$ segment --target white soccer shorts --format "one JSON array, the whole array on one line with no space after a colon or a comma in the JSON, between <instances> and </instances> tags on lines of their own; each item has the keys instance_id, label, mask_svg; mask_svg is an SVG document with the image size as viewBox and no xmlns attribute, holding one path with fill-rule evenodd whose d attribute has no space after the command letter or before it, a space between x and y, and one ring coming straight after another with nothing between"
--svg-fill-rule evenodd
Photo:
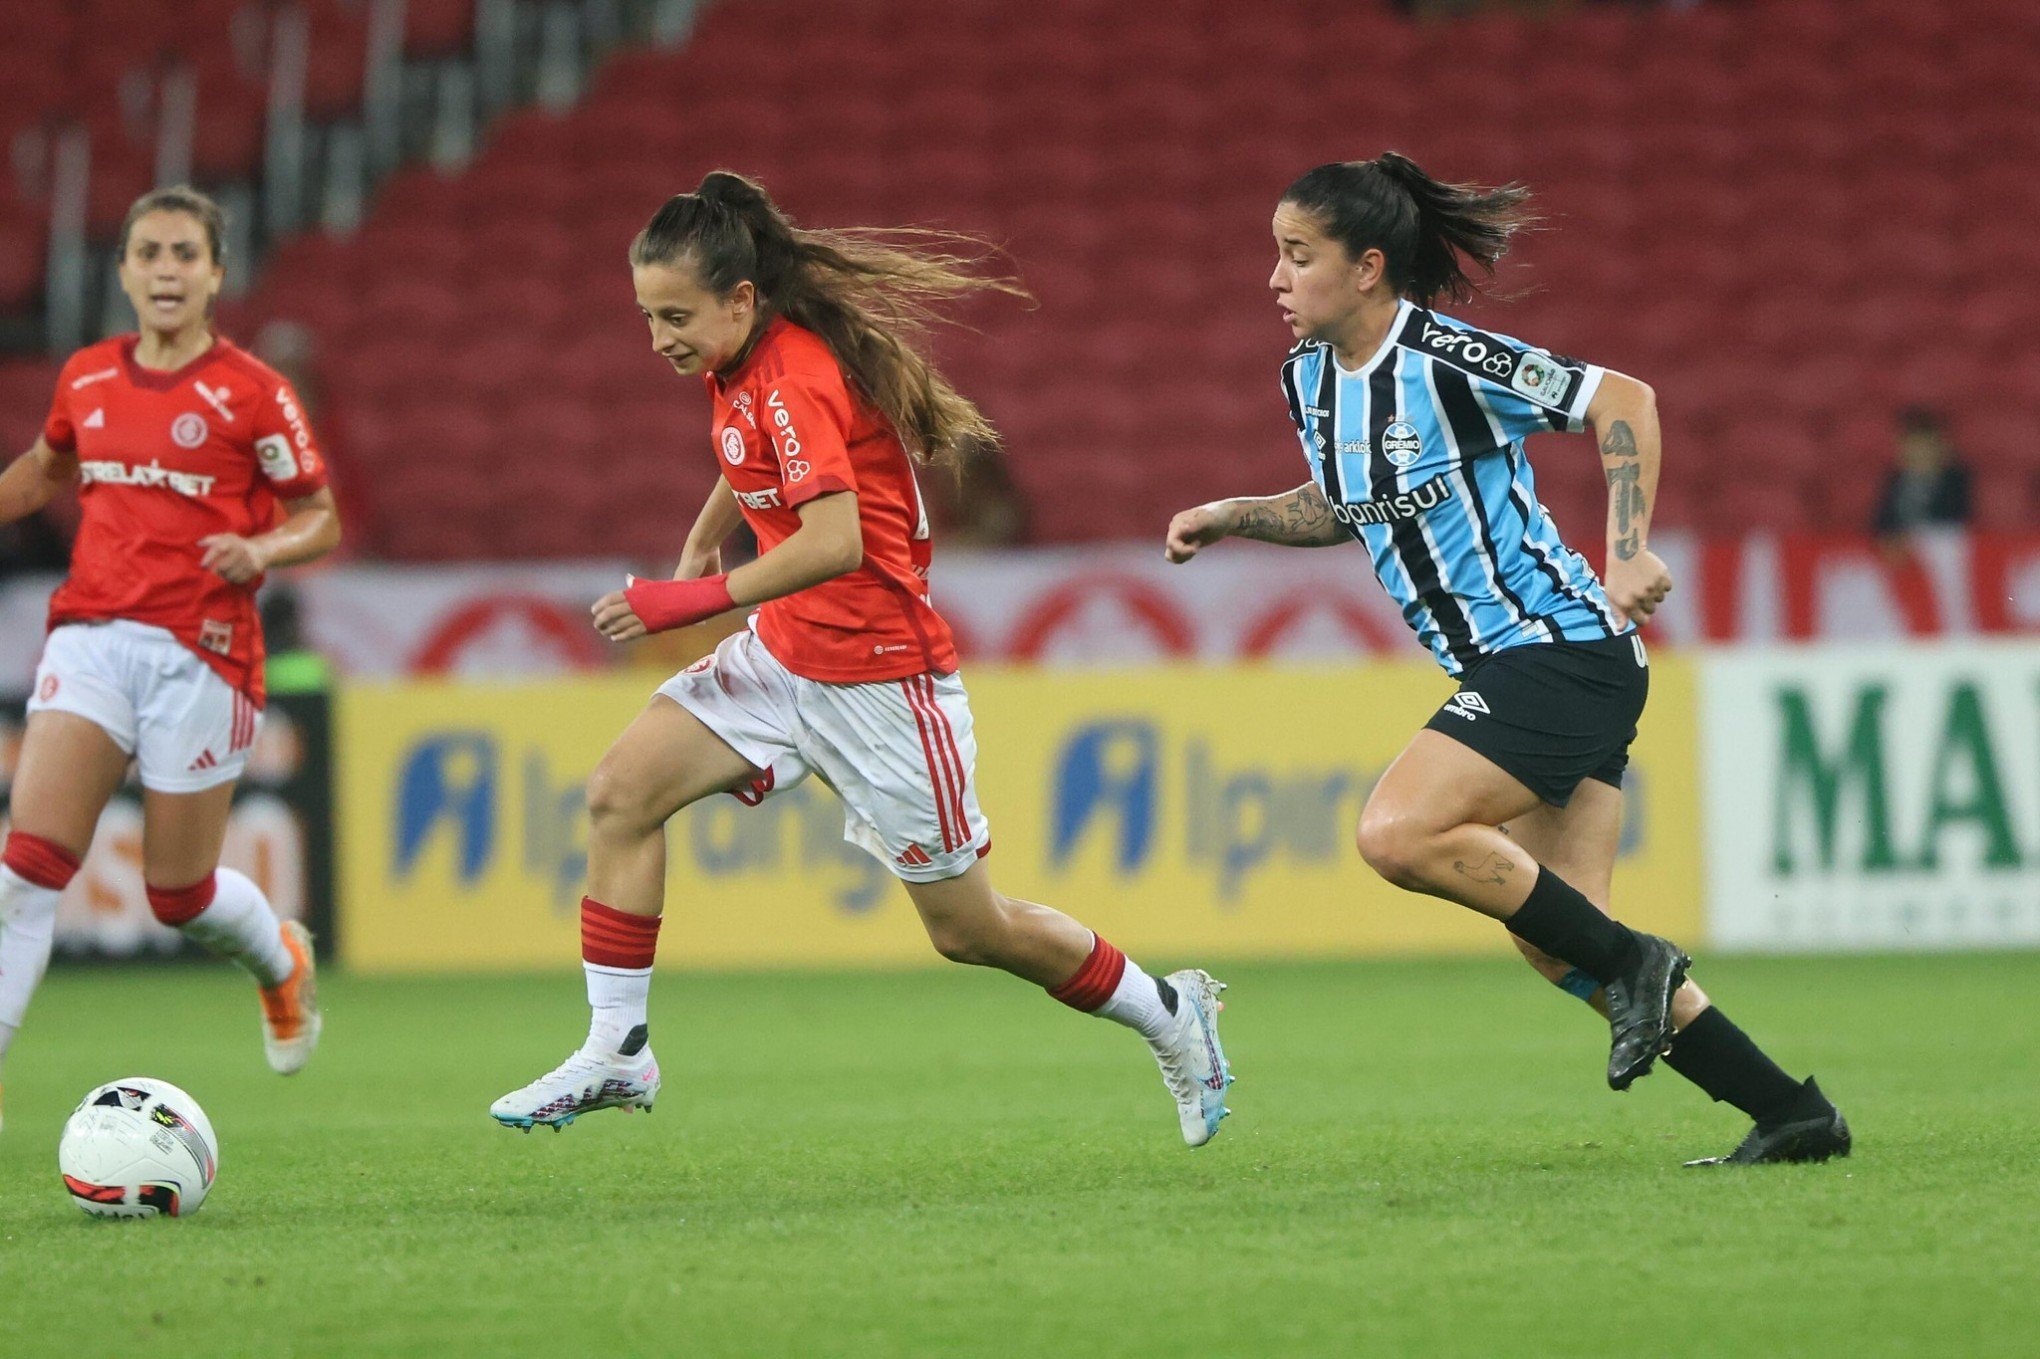
<instances>
[{"instance_id":1,"label":"white soccer shorts","mask_svg":"<svg viewBox=\"0 0 2040 1359\"><path fill-rule=\"evenodd\" d=\"M147 789L168 793L200 792L241 777L260 725L260 710L165 629L124 620L66 624L52 630L46 641L27 712L61 711L87 719L102 728L121 749L136 760L141 784Z\"/></svg>"},{"instance_id":2,"label":"white soccer shorts","mask_svg":"<svg viewBox=\"0 0 2040 1359\"><path fill-rule=\"evenodd\" d=\"M904 880L926 883L956 877L990 849L989 829L974 792L975 739L967 697L959 676L921 675L898 680L849 684L824 683L797 676L781 665L749 630L727 637L714 652L662 684L657 692L679 703L762 773L757 782L733 794L752 805L794 786L813 772L836 791L846 807L845 839L872 854Z\"/></svg>"}]
</instances>

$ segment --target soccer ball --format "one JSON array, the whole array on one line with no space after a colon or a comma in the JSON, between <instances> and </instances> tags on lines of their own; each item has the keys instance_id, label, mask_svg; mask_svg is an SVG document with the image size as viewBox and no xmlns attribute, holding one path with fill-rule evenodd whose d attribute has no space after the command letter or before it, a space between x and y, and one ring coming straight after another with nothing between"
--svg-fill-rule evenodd
<instances>
[{"instance_id":1,"label":"soccer ball","mask_svg":"<svg viewBox=\"0 0 2040 1359\"><path fill-rule=\"evenodd\" d=\"M217 1174L218 1146L210 1121L190 1095L165 1081L134 1076L100 1086L87 1094L65 1125L59 1144L59 1170L73 1201L88 1214L105 1217L181 1216L198 1212Z\"/></svg>"}]
</instances>

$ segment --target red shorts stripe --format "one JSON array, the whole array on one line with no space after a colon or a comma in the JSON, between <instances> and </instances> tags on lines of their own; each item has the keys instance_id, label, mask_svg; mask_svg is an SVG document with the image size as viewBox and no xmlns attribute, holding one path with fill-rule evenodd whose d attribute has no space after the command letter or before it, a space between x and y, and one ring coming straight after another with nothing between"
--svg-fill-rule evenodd
<instances>
[{"instance_id":1,"label":"red shorts stripe","mask_svg":"<svg viewBox=\"0 0 2040 1359\"><path fill-rule=\"evenodd\" d=\"M958 829L958 845L968 844L971 834L963 793L968 778L948 715L940 708L934 678L925 675L918 678L924 683L928 705L938 726L937 747L951 773L951 780L948 786L952 814Z\"/></svg>"},{"instance_id":2,"label":"red shorts stripe","mask_svg":"<svg viewBox=\"0 0 2040 1359\"><path fill-rule=\"evenodd\" d=\"M1085 962L1071 978L1061 986L1050 991L1051 997L1076 1009L1087 1012L1095 1011L1110 999L1123 976L1126 965L1125 955L1109 942L1094 933L1094 946Z\"/></svg>"},{"instance_id":3,"label":"red shorts stripe","mask_svg":"<svg viewBox=\"0 0 2040 1359\"><path fill-rule=\"evenodd\" d=\"M914 717L922 745L934 795L944 852L951 852L958 846L958 838L951 819L943 788L944 777L932 729L916 680L921 677L908 677L900 682Z\"/></svg>"},{"instance_id":4,"label":"red shorts stripe","mask_svg":"<svg viewBox=\"0 0 2040 1359\"><path fill-rule=\"evenodd\" d=\"M653 965L661 917L634 915L616 910L585 896L581 904L582 950L584 961L595 965L634 970L648 969Z\"/></svg>"},{"instance_id":5,"label":"red shorts stripe","mask_svg":"<svg viewBox=\"0 0 2040 1359\"><path fill-rule=\"evenodd\" d=\"M58 843L18 830L12 830L8 834L0 861L20 877L35 886L62 891L79 870L80 859Z\"/></svg>"}]
</instances>

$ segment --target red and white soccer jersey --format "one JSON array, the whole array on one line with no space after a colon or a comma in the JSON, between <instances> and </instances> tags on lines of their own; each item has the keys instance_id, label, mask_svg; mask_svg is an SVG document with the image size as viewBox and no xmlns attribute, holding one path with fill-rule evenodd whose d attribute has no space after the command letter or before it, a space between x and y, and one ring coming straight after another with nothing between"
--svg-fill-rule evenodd
<instances>
[{"instance_id":1,"label":"red and white soccer jersey","mask_svg":"<svg viewBox=\"0 0 2040 1359\"><path fill-rule=\"evenodd\" d=\"M260 579L238 586L202 566L201 539L221 532L251 537L275 525L279 502L314 494L326 485L326 469L296 395L277 372L222 337L187 366L167 373L143 369L133 360L137 337L128 334L81 349L64 365L42 436L52 449L77 455L81 478L81 520L68 577L52 598L48 625L121 619L163 628L259 708L263 701L263 647L255 601Z\"/></svg>"},{"instance_id":2,"label":"red and white soccer jersey","mask_svg":"<svg viewBox=\"0 0 2040 1359\"><path fill-rule=\"evenodd\" d=\"M932 554L928 524L908 453L883 417L852 389L823 339L781 317L772 321L743 365L725 380L710 372L705 379L714 407L713 436L718 462L763 553L791 536L801 526L796 507L825 493L847 491L857 494L865 556L860 567L845 575L759 606L757 634L775 658L796 676L829 683L862 683L957 670L951 631L929 602L927 576Z\"/></svg>"}]
</instances>

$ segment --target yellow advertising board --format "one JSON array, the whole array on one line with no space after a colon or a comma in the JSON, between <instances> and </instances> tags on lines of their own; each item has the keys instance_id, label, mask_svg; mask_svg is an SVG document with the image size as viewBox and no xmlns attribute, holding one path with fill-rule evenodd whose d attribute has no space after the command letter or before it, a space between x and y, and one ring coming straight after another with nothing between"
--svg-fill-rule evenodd
<instances>
[{"instance_id":1,"label":"yellow advertising board","mask_svg":"<svg viewBox=\"0 0 2040 1359\"><path fill-rule=\"evenodd\" d=\"M995 841L987 864L1002 892L1062 906L1124 947L1167 967L1202 958L1495 951L1508 947L1501 929L1463 909L1386 886L1354 852L1352 827L1378 774L1452 689L1430 666L1376 663L1320 667L1163 667L1111 672L976 670L967 675L980 745L978 789ZM577 912L586 853L585 777L649 694L641 676L501 686L451 682L356 688L343 695L336 744L341 781L340 864L345 958L364 971L569 966L578 956ZM907 899L885 867L845 840L834 795L811 779L753 808L719 795L677 816L668 831L668 907L659 956L669 966L760 967L936 962ZM1689 939L1699 935L1701 885L1693 670L1676 657L1653 659L1653 696L1632 766L1630 819L1616 885L1618 913L1639 926Z\"/></svg>"}]
</instances>

